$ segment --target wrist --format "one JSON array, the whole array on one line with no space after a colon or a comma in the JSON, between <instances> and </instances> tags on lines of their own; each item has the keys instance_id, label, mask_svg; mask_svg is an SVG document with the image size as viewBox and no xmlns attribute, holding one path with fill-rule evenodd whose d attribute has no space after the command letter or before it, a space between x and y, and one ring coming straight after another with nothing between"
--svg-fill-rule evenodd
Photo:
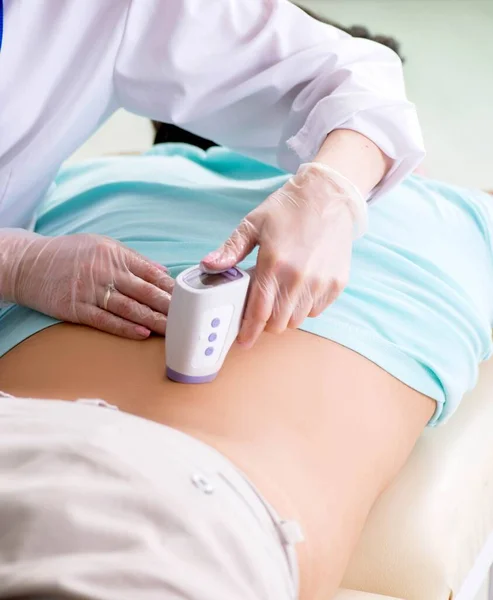
<instances>
[{"instance_id":1,"label":"wrist","mask_svg":"<svg viewBox=\"0 0 493 600\"><path fill-rule=\"evenodd\" d=\"M28 255L32 254L31 250L38 240L43 240L44 238L38 234L20 229L2 229L0 232L0 302L16 302L16 283L23 268Z\"/></svg>"},{"instance_id":2,"label":"wrist","mask_svg":"<svg viewBox=\"0 0 493 600\"><path fill-rule=\"evenodd\" d=\"M321 163L314 162L301 165L297 174L301 178L300 186L305 182L310 181L316 189L318 193L312 195L320 197L323 204L328 209L334 208L334 203L346 209L351 218L353 230L353 239L361 237L366 232L368 225L367 204L365 199L355 184L335 169ZM310 190L306 189L307 192L310 196ZM320 205L319 210L324 207ZM323 190L322 194L319 192Z\"/></svg>"},{"instance_id":3,"label":"wrist","mask_svg":"<svg viewBox=\"0 0 493 600\"><path fill-rule=\"evenodd\" d=\"M393 161L382 152L378 146L364 135L352 130L339 129L330 133L313 161L333 168L355 185L366 200L373 190L382 180L391 168Z\"/></svg>"}]
</instances>

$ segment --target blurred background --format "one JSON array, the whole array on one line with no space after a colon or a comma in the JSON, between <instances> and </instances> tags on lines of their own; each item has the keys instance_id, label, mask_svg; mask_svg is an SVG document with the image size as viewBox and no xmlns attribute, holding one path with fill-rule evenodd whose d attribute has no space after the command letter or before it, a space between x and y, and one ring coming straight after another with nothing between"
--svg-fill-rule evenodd
<instances>
[{"instance_id":1,"label":"blurred background","mask_svg":"<svg viewBox=\"0 0 493 600\"><path fill-rule=\"evenodd\" d=\"M493 189L493 0L297 0L299 4L344 26L362 25L368 28L372 35L384 35L396 38L400 43L400 53L406 60L404 68L409 98L417 105L424 132L428 155L424 165L429 175L457 184ZM108 153L145 150L152 143L153 133L150 123L146 120L119 110L70 160L76 160Z\"/></svg>"}]
</instances>

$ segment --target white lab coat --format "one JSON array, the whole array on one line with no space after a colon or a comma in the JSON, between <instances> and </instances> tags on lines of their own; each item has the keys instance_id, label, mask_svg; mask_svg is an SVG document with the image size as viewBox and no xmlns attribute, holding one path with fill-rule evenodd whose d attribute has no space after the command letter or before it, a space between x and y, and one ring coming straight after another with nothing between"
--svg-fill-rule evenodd
<instances>
[{"instance_id":1,"label":"white lab coat","mask_svg":"<svg viewBox=\"0 0 493 600\"><path fill-rule=\"evenodd\" d=\"M371 41L354 39L336 29L317 22L285 0L4 0L5 11L3 48L0 54L0 227L30 227L36 209L53 180L62 162L73 152L119 107L150 118L172 123L258 159L295 172L300 162L312 160L328 133L337 128L355 129L370 138L395 162L380 191L396 184L418 164L423 156L422 138L414 106L406 98L400 61L392 51Z\"/></svg>"}]
</instances>

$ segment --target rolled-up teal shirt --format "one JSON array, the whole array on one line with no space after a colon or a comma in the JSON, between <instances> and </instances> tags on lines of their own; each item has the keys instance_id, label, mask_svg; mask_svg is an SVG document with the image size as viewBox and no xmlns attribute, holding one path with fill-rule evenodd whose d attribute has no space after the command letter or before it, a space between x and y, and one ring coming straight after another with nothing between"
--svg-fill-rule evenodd
<instances>
[{"instance_id":1,"label":"rolled-up teal shirt","mask_svg":"<svg viewBox=\"0 0 493 600\"><path fill-rule=\"evenodd\" d=\"M485 194L413 176L369 207L369 232L355 243L349 284L338 300L317 318L306 319L300 329L333 340L361 354L409 386L436 400L437 407L431 426L446 419L455 410L465 392L475 385L479 362L490 356L493 308L492 200ZM56 185L43 202L37 219L36 232L51 236L89 231L113 237L151 259L169 267L172 275L196 263L227 238L243 217L286 181L290 175L222 148L212 148L207 153L190 146L169 144L156 147L145 155L103 158L63 167L57 178ZM13 306L0 312L0 356L29 336L58 322L31 309ZM255 252L241 265L248 267L255 265Z\"/></svg>"}]
</instances>

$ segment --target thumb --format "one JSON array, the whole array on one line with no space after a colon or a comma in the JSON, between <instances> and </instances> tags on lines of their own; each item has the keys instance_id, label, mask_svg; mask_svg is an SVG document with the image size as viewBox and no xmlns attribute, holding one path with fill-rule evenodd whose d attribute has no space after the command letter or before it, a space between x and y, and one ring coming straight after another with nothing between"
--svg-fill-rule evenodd
<instances>
[{"instance_id":1,"label":"thumb","mask_svg":"<svg viewBox=\"0 0 493 600\"><path fill-rule=\"evenodd\" d=\"M215 271L223 271L231 268L243 260L256 246L258 239L257 229L249 219L244 219L226 242L217 249L209 254L202 260L201 264L206 270Z\"/></svg>"}]
</instances>

